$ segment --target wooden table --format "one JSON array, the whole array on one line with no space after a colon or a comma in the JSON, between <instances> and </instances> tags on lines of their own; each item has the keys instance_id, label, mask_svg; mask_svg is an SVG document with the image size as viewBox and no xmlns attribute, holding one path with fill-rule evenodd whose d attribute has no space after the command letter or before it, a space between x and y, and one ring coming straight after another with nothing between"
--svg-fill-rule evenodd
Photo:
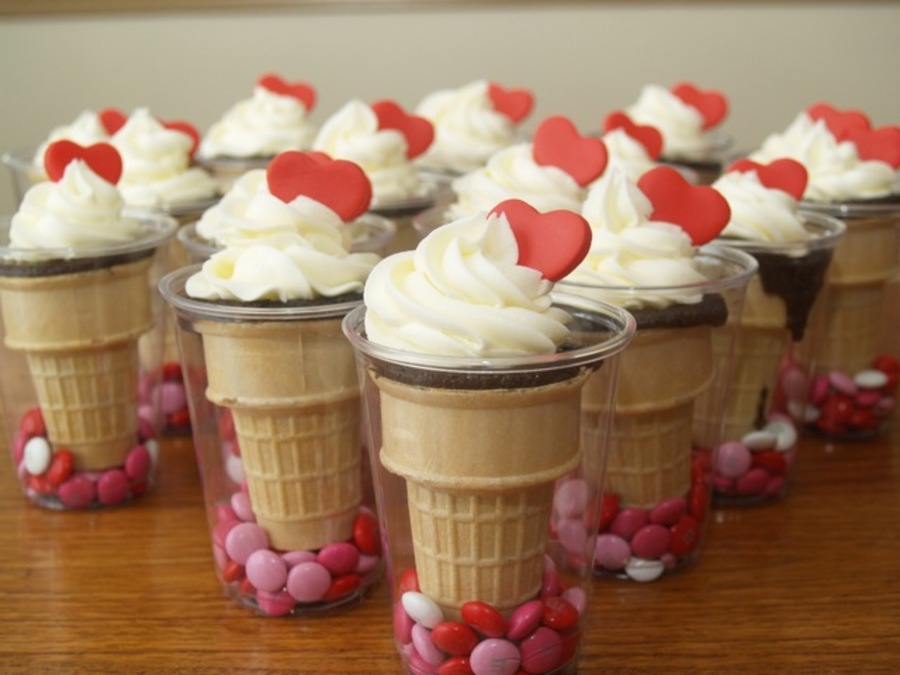
<instances>
[{"instance_id":1,"label":"wooden table","mask_svg":"<svg viewBox=\"0 0 900 675\"><path fill-rule=\"evenodd\" d=\"M891 436L875 442L831 446L807 438L802 441L793 489L785 501L763 507L715 510L706 546L696 567L651 584L604 580L592 581L590 615L580 673L698 672L743 673L825 673L900 672L900 434L896 421ZM189 439L165 440L157 488L129 509L59 514L33 506L21 495L9 461L0 463L0 673L397 673L400 667L392 644L386 587L381 584L351 612L312 619L263 619L224 598L214 572L197 471Z\"/></svg>"}]
</instances>

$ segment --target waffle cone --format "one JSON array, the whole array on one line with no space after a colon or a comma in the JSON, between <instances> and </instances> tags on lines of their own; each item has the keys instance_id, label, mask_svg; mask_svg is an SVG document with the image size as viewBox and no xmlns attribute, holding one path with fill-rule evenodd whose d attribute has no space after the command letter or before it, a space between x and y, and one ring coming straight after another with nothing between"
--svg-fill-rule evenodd
<instances>
[{"instance_id":1,"label":"waffle cone","mask_svg":"<svg viewBox=\"0 0 900 675\"><path fill-rule=\"evenodd\" d=\"M0 297L6 330L5 343L11 349L25 351L29 369L51 444L71 449L79 470L98 470L122 464L127 453L137 440L138 424L138 338L152 326L148 275L152 259L148 257L138 261L79 273L29 277L0 277Z\"/></svg>"},{"instance_id":2,"label":"waffle cone","mask_svg":"<svg viewBox=\"0 0 900 675\"><path fill-rule=\"evenodd\" d=\"M618 494L624 505L651 506L668 497L685 495L690 488L695 400L711 386L714 370L710 326L639 330L621 357L614 419L606 472L606 490ZM601 390L595 392L590 382L585 389L584 406L588 413L601 413L605 406Z\"/></svg>"},{"instance_id":3,"label":"waffle cone","mask_svg":"<svg viewBox=\"0 0 900 675\"><path fill-rule=\"evenodd\" d=\"M282 550L312 550L352 537L352 524L361 501L360 450L360 410L358 386L352 349L340 334L340 319L331 320L276 322L198 322L197 329L202 333L208 377L207 398L232 411L251 503L258 524L267 530L272 547Z\"/></svg>"},{"instance_id":4,"label":"waffle cone","mask_svg":"<svg viewBox=\"0 0 900 675\"><path fill-rule=\"evenodd\" d=\"M587 373L566 381L531 388L482 390L442 389L410 385L373 374L381 399L383 447L379 458L387 470L405 478L415 562L421 590L455 617L463 603L478 599L505 611L537 596L540 589L555 480L580 465L580 395Z\"/></svg>"}]
</instances>

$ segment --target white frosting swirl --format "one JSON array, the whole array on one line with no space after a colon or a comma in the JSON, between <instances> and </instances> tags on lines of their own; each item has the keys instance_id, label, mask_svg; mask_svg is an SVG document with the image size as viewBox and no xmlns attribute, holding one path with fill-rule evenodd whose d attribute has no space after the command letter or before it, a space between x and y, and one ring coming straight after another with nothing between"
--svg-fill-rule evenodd
<instances>
[{"instance_id":1,"label":"white frosting swirl","mask_svg":"<svg viewBox=\"0 0 900 675\"><path fill-rule=\"evenodd\" d=\"M560 209L579 211L586 192L571 175L554 166L542 166L534 161L532 143L520 143L501 150L491 156L486 166L455 179L452 184L457 200L448 207L447 220L455 220L466 216L489 211L500 202L512 198L521 199L539 211L543 212Z\"/></svg>"},{"instance_id":2,"label":"white frosting swirl","mask_svg":"<svg viewBox=\"0 0 900 675\"><path fill-rule=\"evenodd\" d=\"M609 131L602 136L602 140L607 149L608 155L608 162L605 173L616 167L625 171L629 179L636 181L646 171L658 165L649 155L644 145L622 129L618 128Z\"/></svg>"},{"instance_id":3,"label":"white frosting swirl","mask_svg":"<svg viewBox=\"0 0 900 675\"><path fill-rule=\"evenodd\" d=\"M36 176L43 180L47 179L44 163L44 157L47 147L52 143L59 140L68 140L85 147L101 142L108 141L109 135L96 112L92 110L84 110L70 124L58 126L51 130L46 140L39 145L33 156L32 163Z\"/></svg>"},{"instance_id":4,"label":"white frosting swirl","mask_svg":"<svg viewBox=\"0 0 900 675\"><path fill-rule=\"evenodd\" d=\"M190 166L190 151L193 141L184 133L164 127L146 108L134 110L120 130L115 133L110 141L123 157L123 174L118 186L128 206L163 208L213 198L217 193L217 183L204 169Z\"/></svg>"},{"instance_id":5,"label":"white frosting swirl","mask_svg":"<svg viewBox=\"0 0 900 675\"><path fill-rule=\"evenodd\" d=\"M836 202L854 200L876 199L900 194L900 171L881 161L861 159L854 144L849 141L838 142L822 120L815 121L805 112L801 112L784 132L771 135L765 139L761 147L749 156L756 162L767 163L785 157L794 159L804 164L808 172L808 183L803 199L818 202Z\"/></svg>"},{"instance_id":6,"label":"white frosting swirl","mask_svg":"<svg viewBox=\"0 0 900 675\"><path fill-rule=\"evenodd\" d=\"M13 248L32 249L67 249L82 251L131 241L141 233L138 220L122 217L123 200L116 186L97 175L83 160L75 160L68 164L61 179L57 182L45 181L30 187L11 222L10 243Z\"/></svg>"},{"instance_id":7,"label":"white frosting swirl","mask_svg":"<svg viewBox=\"0 0 900 675\"><path fill-rule=\"evenodd\" d=\"M695 250L689 235L676 225L649 219L653 208L649 200L620 168L606 171L603 179L593 184L581 212L591 225L592 239L590 252L582 262L564 281L582 285L579 293L596 297L629 309L663 307L673 304L693 304L702 300L702 290L685 287L706 282L707 278L699 271L694 259Z\"/></svg>"},{"instance_id":8,"label":"white frosting swirl","mask_svg":"<svg viewBox=\"0 0 900 675\"><path fill-rule=\"evenodd\" d=\"M496 110L489 96L489 83L485 80L478 80L460 88L439 90L424 98L417 107L417 113L434 123L435 138L431 146L417 161L424 167L458 173L463 173L474 170L484 165L488 158L497 151L513 143L517 126L506 116Z\"/></svg>"},{"instance_id":9,"label":"white frosting swirl","mask_svg":"<svg viewBox=\"0 0 900 675\"><path fill-rule=\"evenodd\" d=\"M626 109L626 113L636 124L651 125L659 130L663 138L662 157L670 161L678 160L698 162L714 160L721 141L703 129L704 120L700 112L687 104L665 87L649 83L643 88L637 101Z\"/></svg>"},{"instance_id":10,"label":"white frosting swirl","mask_svg":"<svg viewBox=\"0 0 900 675\"><path fill-rule=\"evenodd\" d=\"M198 150L198 157L203 159L222 158L261 158L272 157L286 150L309 150L317 129L308 119L308 111L302 101L293 96L278 94L258 85L254 87L252 98L235 103L204 135Z\"/></svg>"},{"instance_id":11,"label":"white frosting swirl","mask_svg":"<svg viewBox=\"0 0 900 675\"><path fill-rule=\"evenodd\" d=\"M270 193L264 168L245 173L223 197L218 203L205 211L196 225L196 232L200 237L221 247L233 244L248 245L258 240L286 233L295 233L312 246L333 255L339 255L350 247L350 233L337 213L321 203L301 195L288 204Z\"/></svg>"},{"instance_id":12,"label":"white frosting swirl","mask_svg":"<svg viewBox=\"0 0 900 675\"><path fill-rule=\"evenodd\" d=\"M803 241L811 238L797 212L798 202L793 196L782 190L770 188L761 183L755 171L739 172L730 170L715 181L713 187L725 197L729 204L731 215L730 221L720 236L731 237L753 241L773 243L783 243Z\"/></svg>"},{"instance_id":13,"label":"white frosting swirl","mask_svg":"<svg viewBox=\"0 0 900 675\"><path fill-rule=\"evenodd\" d=\"M389 129L379 130L377 116L370 106L359 100L351 100L325 122L314 140L312 149L326 153L333 159L345 159L358 164L366 174L372 184L374 208L384 204L422 196L428 189L415 167L407 158L407 141L399 131Z\"/></svg>"},{"instance_id":14,"label":"white frosting swirl","mask_svg":"<svg viewBox=\"0 0 900 675\"><path fill-rule=\"evenodd\" d=\"M567 336L569 314L552 306L549 294L553 284L542 278L538 271L517 264L518 246L505 216L479 214L442 226L423 239L415 250L392 255L377 265L370 276L365 289L367 339L376 344L417 353L463 357L509 357L554 353Z\"/></svg>"}]
</instances>

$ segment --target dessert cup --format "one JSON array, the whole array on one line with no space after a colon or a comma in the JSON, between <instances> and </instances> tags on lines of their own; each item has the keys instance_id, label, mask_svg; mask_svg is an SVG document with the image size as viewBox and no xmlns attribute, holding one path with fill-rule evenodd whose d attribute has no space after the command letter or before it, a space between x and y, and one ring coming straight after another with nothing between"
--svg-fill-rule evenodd
<instances>
[{"instance_id":1,"label":"dessert cup","mask_svg":"<svg viewBox=\"0 0 900 675\"><path fill-rule=\"evenodd\" d=\"M467 652L500 648L520 657L519 646L529 633L517 634L509 618L542 606L561 609L570 617L564 631L574 641L564 650L560 632L552 629L555 652L548 672L574 672L585 603L603 473L611 399L615 388L618 357L634 331L633 319L624 310L560 293L551 295L554 303L574 316L569 344L556 354L516 358L459 358L424 355L388 348L369 342L364 333L365 308L356 309L346 317L343 329L356 351L359 376L366 408L365 420L378 505L385 539L394 612L395 643L407 670L415 673L423 658L435 667L452 657L448 654L419 653L416 631L460 621L471 622L473 612L489 616L500 628L476 637ZM588 417L580 410L581 391L591 376L607 398L606 414Z\"/></svg>"},{"instance_id":2,"label":"dessert cup","mask_svg":"<svg viewBox=\"0 0 900 675\"><path fill-rule=\"evenodd\" d=\"M160 369L161 309L155 285L165 265L166 242L174 235L176 225L170 217L143 213L140 217L141 236L132 242L85 251L61 250L34 251L9 247L6 221L0 251L0 307L3 319L4 363L9 369L2 383L7 429L17 430L12 441L14 459L25 494L39 505L62 510L124 503L147 489L153 478L147 449L154 443L157 399L139 397L149 377ZM143 468L129 472L129 465L136 462Z\"/></svg>"},{"instance_id":3,"label":"dessert cup","mask_svg":"<svg viewBox=\"0 0 900 675\"><path fill-rule=\"evenodd\" d=\"M699 556L704 535L711 488L710 458L718 444L731 360L730 346L736 335L746 286L757 269L756 260L741 251L709 245L699 248L696 260L708 282L682 287L648 287L600 286L561 281L557 287L568 292L630 306L629 298L639 298L651 308L631 310L637 321L636 335L622 357L606 476L605 508L609 516L601 526L595 571L598 576L608 575L648 582L693 563ZM586 416L606 413L605 397L595 396L590 381L581 400ZM661 299L674 296L703 296L696 304L672 304ZM716 342L726 346L721 352L713 349Z\"/></svg>"},{"instance_id":4,"label":"dessert cup","mask_svg":"<svg viewBox=\"0 0 900 675\"><path fill-rule=\"evenodd\" d=\"M47 178L43 170L35 166L34 161L35 148L30 149L7 152L2 155L2 160L11 173L13 187L17 202L21 202L28 189L33 185Z\"/></svg>"},{"instance_id":5,"label":"dessert cup","mask_svg":"<svg viewBox=\"0 0 900 675\"><path fill-rule=\"evenodd\" d=\"M810 368L813 378L809 390L808 406L795 401L792 410L808 433L834 439L848 438L861 439L878 435L889 421L896 389L896 362L900 353L879 354L879 338L887 306L889 284L900 270L900 201L834 204L803 202L802 208L843 220L847 232L836 247L826 280L824 300L816 309L809 333L795 351L799 367L805 371Z\"/></svg>"},{"instance_id":6,"label":"dessert cup","mask_svg":"<svg viewBox=\"0 0 900 675\"><path fill-rule=\"evenodd\" d=\"M396 232L396 226L391 220L368 212L345 226L349 228L352 242L350 252L372 252L383 256ZM221 249L218 245L198 235L196 229L196 221L179 229L177 238L186 253L190 264L202 262Z\"/></svg>"},{"instance_id":7,"label":"dessert cup","mask_svg":"<svg viewBox=\"0 0 900 675\"><path fill-rule=\"evenodd\" d=\"M709 132L711 147L709 155L701 160L688 159L677 157L660 157L660 163L668 164L681 171L693 183L699 185L712 185L721 174L723 169L726 165L734 144L733 138L720 132Z\"/></svg>"},{"instance_id":8,"label":"dessert cup","mask_svg":"<svg viewBox=\"0 0 900 675\"><path fill-rule=\"evenodd\" d=\"M783 243L770 243L720 237L719 243L739 249L753 256L760 267L748 285L741 320L741 327L733 342L732 376L728 380L727 403L724 410L722 439L727 445L717 456L722 467L716 466L713 496L715 503L734 505L750 504L783 497L787 492L796 451L797 432L789 417L773 414L782 363L804 337L813 307L825 298L824 286L833 251L845 232L844 224L833 218L800 211L800 217L811 238L803 241ZM714 339L713 348L724 358L729 345ZM708 402L700 411L712 409Z\"/></svg>"},{"instance_id":9,"label":"dessert cup","mask_svg":"<svg viewBox=\"0 0 900 675\"><path fill-rule=\"evenodd\" d=\"M193 436L201 467L217 571L228 597L265 615L308 614L357 601L377 578L380 567L377 527L369 502L360 436L360 400L352 348L341 336L341 319L362 300L358 297L292 304L213 302L192 299L184 293L185 282L201 268L197 264L168 274L160 283L160 291L174 309L192 419ZM246 536L255 542L248 551Z\"/></svg>"},{"instance_id":10,"label":"dessert cup","mask_svg":"<svg viewBox=\"0 0 900 675\"><path fill-rule=\"evenodd\" d=\"M370 208L370 213L386 218L394 223L396 232L384 251L385 256L398 252L415 249L420 237L413 226L414 218L417 214L433 206L446 188L434 180L431 176L423 175L423 187L419 194L403 199L374 199Z\"/></svg>"},{"instance_id":11,"label":"dessert cup","mask_svg":"<svg viewBox=\"0 0 900 675\"><path fill-rule=\"evenodd\" d=\"M217 182L220 194L226 194L237 180L247 172L257 169L265 169L274 157L257 157L241 158L217 157L215 158L198 158L197 163L209 172Z\"/></svg>"}]
</instances>

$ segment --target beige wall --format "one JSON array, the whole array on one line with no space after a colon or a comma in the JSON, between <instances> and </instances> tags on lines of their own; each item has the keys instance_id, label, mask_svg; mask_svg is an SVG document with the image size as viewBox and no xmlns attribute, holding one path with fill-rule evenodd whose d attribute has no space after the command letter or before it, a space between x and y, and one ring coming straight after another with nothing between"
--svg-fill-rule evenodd
<instances>
[{"instance_id":1,"label":"beige wall","mask_svg":"<svg viewBox=\"0 0 900 675\"><path fill-rule=\"evenodd\" d=\"M316 84L321 97L313 119L320 122L350 98L394 98L410 107L432 89L459 85L480 77L533 88L539 101L531 123L549 114L566 113L585 131L598 129L604 113L633 101L644 83L670 84L683 78L727 92L733 108L725 127L741 147L755 147L768 132L783 129L802 107L819 100L867 111L876 124L900 123L900 92L897 69L900 64L900 3L860 4L693 3L689 4L548 3L548 10L526 5L513 9L340 11L306 10L249 13L137 15L49 19L8 19L0 22L0 150L34 146L53 126L71 121L82 109L112 106L127 110L144 105L164 119L187 118L203 130L234 101L247 97L255 77L268 70ZM9 179L0 179L0 214L15 209Z\"/></svg>"}]
</instances>

